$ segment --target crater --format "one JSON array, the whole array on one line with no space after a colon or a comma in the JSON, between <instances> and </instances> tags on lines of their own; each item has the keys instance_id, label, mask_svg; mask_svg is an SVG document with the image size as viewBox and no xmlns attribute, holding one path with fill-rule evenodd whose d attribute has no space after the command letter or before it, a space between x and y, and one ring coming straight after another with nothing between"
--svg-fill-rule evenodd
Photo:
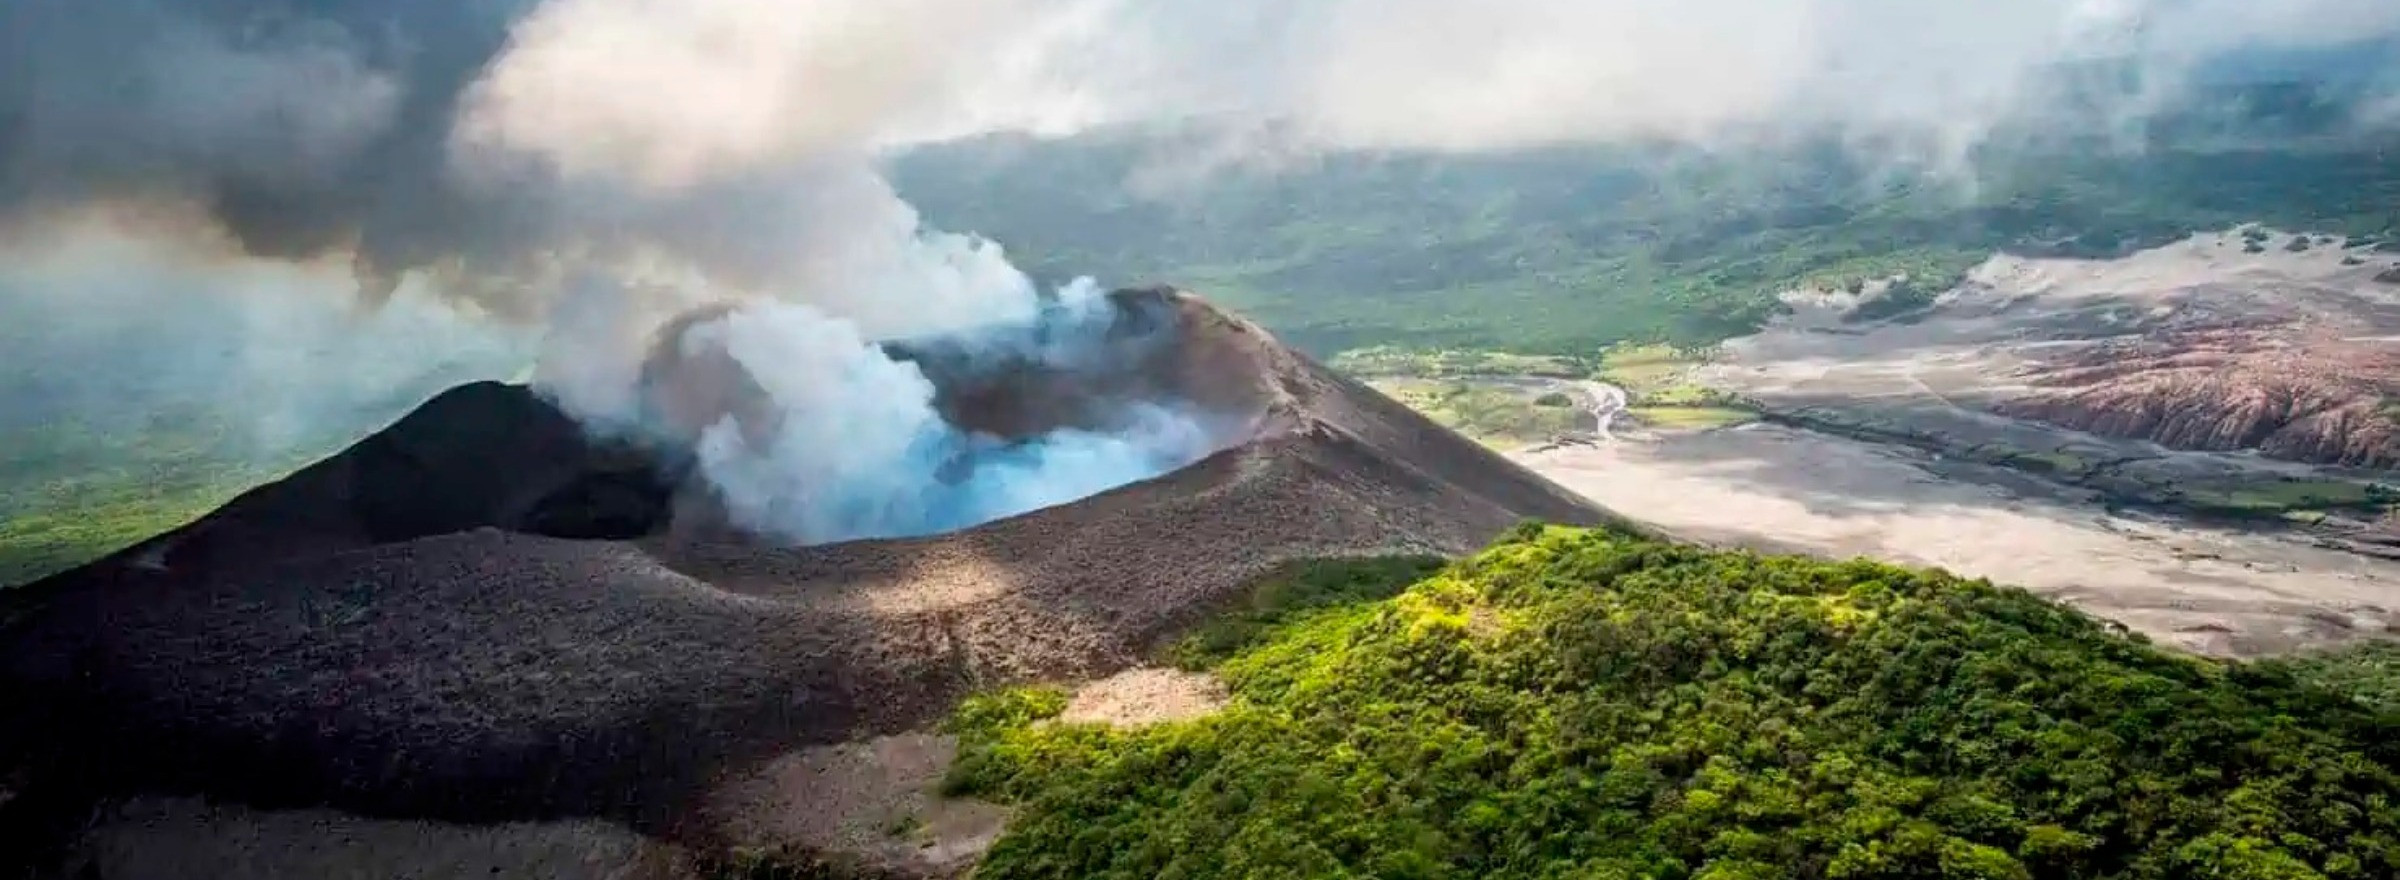
<instances>
[{"instance_id":1,"label":"crater","mask_svg":"<svg viewBox=\"0 0 2400 880\"><path fill-rule=\"evenodd\" d=\"M662 326L641 371L642 414L694 487L678 514L682 526L742 532L798 544L944 533L1081 499L1170 472L1257 437L1278 406L1262 333L1198 326L1224 316L1167 288L1045 298L1031 315L935 336L870 342L814 316L773 312L777 307L730 303L692 311Z\"/></svg>"},{"instance_id":2,"label":"crater","mask_svg":"<svg viewBox=\"0 0 2400 880\"><path fill-rule=\"evenodd\" d=\"M46 710L0 718L0 772L20 794L0 807L0 853L46 852L80 838L100 806L143 795L201 796L211 803L465 825L598 818L648 837L708 845L787 826L775 799L724 815L711 792L815 747L924 730L971 691L1022 682L1102 679L1140 664L1160 641L1295 560L1391 553L1461 554L1526 518L1586 524L1611 518L1564 490L1277 344L1253 325L1188 294L1133 290L980 334L869 343L830 333L772 351L807 366L885 377L947 435L1004 450L1076 433L1118 436L1127 411L1160 404L1204 415L1198 446L1135 484L934 537L812 543L790 533L695 535L681 496L662 523L658 492L709 495L763 480L786 501L814 488L883 505L1015 464L988 456L940 480L928 475L947 458L865 456L865 464L926 466L901 483L844 484L852 458L802 459L827 486L791 482L778 471L704 473L712 444L761 442L759 463L785 463L776 451L872 452L851 412L792 406L792 376L758 368L760 351L678 343L649 365L649 407L658 445L685 449L686 480L647 452L600 442L532 389L488 383L457 387L341 453L121 554L12 592L0 609L0 698ZM1117 705L1198 706L1137 688ZM316 822L333 836L299 845L336 847L352 827Z\"/></svg>"}]
</instances>

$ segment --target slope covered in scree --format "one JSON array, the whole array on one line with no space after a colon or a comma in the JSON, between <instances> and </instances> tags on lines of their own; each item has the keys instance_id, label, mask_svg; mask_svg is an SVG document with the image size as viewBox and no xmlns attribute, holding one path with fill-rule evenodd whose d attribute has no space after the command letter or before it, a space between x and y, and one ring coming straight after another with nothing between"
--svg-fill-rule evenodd
<instances>
[{"instance_id":1,"label":"slope covered in scree","mask_svg":"<svg viewBox=\"0 0 2400 880\"><path fill-rule=\"evenodd\" d=\"M651 454L590 444L572 422L523 388L485 384L458 388L338 456L240 498L188 528L9 596L0 662L0 698L19 708L0 721L11 786L8 852L32 852L78 821L94 798L167 790L264 805L320 805L377 815L469 822L591 817L625 823L648 834L706 841L714 832L695 810L712 784L803 746L922 726L970 691L1028 678L1091 675L1130 665L1151 644L1286 559L1385 552L1463 553L1522 518L1593 523L1606 515L1534 475L1283 348L1257 327L1179 292L1146 289L1114 295L1127 315L1174 325L1173 344L1148 353L1121 383L1170 387L1244 426L1199 464L1083 501L943 536L786 549L728 533L706 499ZM1075 389L1052 374L994 386L945 387L943 403L968 420L1072 420ZM938 353L917 353L942 382Z\"/></svg>"},{"instance_id":2,"label":"slope covered in scree","mask_svg":"<svg viewBox=\"0 0 2400 880\"><path fill-rule=\"evenodd\" d=\"M1017 804L1016 818L975 874L979 878L1319 877L1508 878L1588 877L2377 878L2400 875L2400 719L2299 684L2281 669L2222 663L2164 652L2026 592L1868 562L1834 563L1713 551L1595 530L1531 528L1410 587L1403 568L1393 597L1307 610L1231 639L1194 637L1203 649L1176 653L1221 675L1237 698L1222 714L1140 731L1029 723L1040 701L1011 694L975 700L955 718L967 741L951 786Z\"/></svg>"}]
</instances>

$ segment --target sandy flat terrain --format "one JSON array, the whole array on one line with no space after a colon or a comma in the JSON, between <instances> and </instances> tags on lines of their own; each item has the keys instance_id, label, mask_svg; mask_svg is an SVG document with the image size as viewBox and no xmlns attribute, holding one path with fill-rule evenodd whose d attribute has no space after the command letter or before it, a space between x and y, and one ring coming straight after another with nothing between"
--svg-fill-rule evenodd
<instances>
[{"instance_id":1,"label":"sandy flat terrain","mask_svg":"<svg viewBox=\"0 0 2400 880\"><path fill-rule=\"evenodd\" d=\"M2371 343L2400 332L2400 286L2379 279L2400 264L2400 257L2359 249L2316 247L2297 253L2284 250L2292 235L2273 232L2259 253L2248 250L2238 232L2204 234L2109 261L1998 255L1968 274L1967 283L1943 295L1930 313L1902 320L1850 324L1843 315L1857 300L1844 294L1787 293L1791 312L1762 333L1727 343L1722 363L1701 373L1706 383L1764 397L1811 397L1835 393L1850 398L1967 404L2029 390L2017 381L2021 369L2122 339L2189 327L2291 325L2323 329L2347 342Z\"/></svg>"},{"instance_id":2,"label":"sandy flat terrain","mask_svg":"<svg viewBox=\"0 0 2400 880\"><path fill-rule=\"evenodd\" d=\"M2396 383L2389 336L2400 331L2400 286L2379 279L2400 257L2326 245L2295 253L2283 247L2293 237L2276 232L2254 253L2237 233L2217 233L2108 261L1995 256L1927 311L1898 320L1852 323L1843 316L1856 299L1842 294L1789 294L1792 312L1760 334L1726 343L1716 362L1695 372L1695 382L1744 394L1773 410L1928 437L1959 451L1984 445L2098 461L2135 462L2131 475L2155 483L2296 479L2380 480L2392 473L2330 466L2346 456L2286 454L2283 462L2248 454L2283 428L2306 436L2312 411L2331 421L2313 445L2341 449L2347 439L2374 448L2377 386ZM2066 375L2114 365L2131 378L2114 400L2089 395L2084 420L2061 401ZM2334 420L2334 411L2355 396L2362 411ZM2363 448L2351 463L2370 466L2385 455ZM2281 413L2267 420L2250 409Z\"/></svg>"},{"instance_id":3,"label":"sandy flat terrain","mask_svg":"<svg viewBox=\"0 0 2400 880\"><path fill-rule=\"evenodd\" d=\"M1518 461L1614 510L1694 538L1758 548L1839 557L1861 556L1931 566L2022 586L2118 621L2159 641L2210 654L2244 656L2281 652L2309 644L2384 636L2400 625L2400 565L2278 538L2137 515L2118 515L2029 479L2010 487L2005 471L1962 478L1931 457L1908 449L1856 442L1763 423L1722 431L1547 450L1517 455Z\"/></svg>"},{"instance_id":4,"label":"sandy flat terrain","mask_svg":"<svg viewBox=\"0 0 2400 880\"><path fill-rule=\"evenodd\" d=\"M1614 442L1522 452L1517 460L1614 510L1694 538L1835 557L1860 556L1930 566L2022 586L2069 602L2164 642L2211 654L2249 656L2332 642L2394 635L2400 607L2400 562L2338 550L2339 529L2242 531L2163 513L2123 513L2125 498L2290 480L2388 481L2386 472L2273 460L2248 451L2174 451L2139 437L2110 438L2008 416L2000 404L2030 391L2026 377L2051 361L2123 339L2168 335L2185 326L2263 328L2258 344L2271 351L2346 335L2343 344L2369 345L2400 326L2400 288L2379 279L2394 257L2319 244L2295 253L2281 232L2252 248L2235 232L2204 235L2111 261L1994 257L1930 310L1898 320L1852 323L1843 314L1856 300L1841 294L1793 294L1794 312L1756 336L1731 342L1695 380L1741 393L1803 425L1840 427L1842 436L1772 423L1706 433L1635 433ZM2060 481L1975 462L2020 462L1995 448L2065 464ZM1913 437L1907 447L1868 440Z\"/></svg>"}]
</instances>

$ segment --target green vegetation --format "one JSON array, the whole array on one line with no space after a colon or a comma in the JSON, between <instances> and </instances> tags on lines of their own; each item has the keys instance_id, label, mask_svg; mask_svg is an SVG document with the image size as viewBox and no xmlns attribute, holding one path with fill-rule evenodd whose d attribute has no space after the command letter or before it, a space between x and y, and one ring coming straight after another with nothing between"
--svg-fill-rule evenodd
<instances>
[{"instance_id":1,"label":"green vegetation","mask_svg":"<svg viewBox=\"0 0 2400 880\"><path fill-rule=\"evenodd\" d=\"M1006 690L974 696L966 699L944 724L942 732L969 738L988 738L999 732L1020 728L1035 721L1056 716L1068 706L1071 695L1063 689L1047 686L1034 686Z\"/></svg>"},{"instance_id":2,"label":"green vegetation","mask_svg":"<svg viewBox=\"0 0 2400 880\"><path fill-rule=\"evenodd\" d=\"M1935 304L1941 294L1957 286L1960 278L1954 276L1936 279L1901 278L1890 281L1879 294L1860 303L1846 318L1852 321L1874 321L1898 318L1922 312Z\"/></svg>"},{"instance_id":3,"label":"green vegetation","mask_svg":"<svg viewBox=\"0 0 2400 880\"><path fill-rule=\"evenodd\" d=\"M1697 384L1677 384L1639 394L1635 401L1641 405L1664 407L1690 407L1716 405L1732 405L1737 399L1729 393Z\"/></svg>"},{"instance_id":4,"label":"green vegetation","mask_svg":"<svg viewBox=\"0 0 2400 880\"><path fill-rule=\"evenodd\" d=\"M1745 424L1758 420L1757 412L1749 409L1727 406L1699 405L1630 406L1627 411L1636 420L1651 427L1687 431L1708 430Z\"/></svg>"},{"instance_id":5,"label":"green vegetation","mask_svg":"<svg viewBox=\"0 0 2400 880\"><path fill-rule=\"evenodd\" d=\"M893 179L934 225L989 234L1045 279L1094 274L1109 282L1178 282L1253 314L1284 338L1323 355L1374 345L1578 354L1623 341L1705 345L1751 331L1780 308L1776 294L1793 288L1850 289L1898 275L1920 280L1921 291L1935 291L1999 249L2043 255L2108 255L2255 221L2288 230L2319 230L2379 241L2400 230L2400 173L2387 142L2318 143L2281 150L2194 149L2159 143L2135 156L2087 145L1978 157L1972 175L1937 175L1817 144L1776 152L1707 151L1655 145L1565 148L1488 156L1334 155L1272 173L1231 170L1165 193L1132 191L1164 146L1132 135L1050 142L1000 138L923 149L897 161Z\"/></svg>"},{"instance_id":6,"label":"green vegetation","mask_svg":"<svg viewBox=\"0 0 2400 880\"><path fill-rule=\"evenodd\" d=\"M2337 515L2352 519L2371 519L2400 511L2400 490L2385 484L2346 479L2263 478L2255 476L2196 477L2180 469L2145 467L2113 450L2074 442L2055 448L2026 448L2003 442L1972 442L1936 433L1926 433L1878 416L1836 407L1801 407L1759 416L1810 430L1868 442L1907 446L1952 459L2029 472L2101 492L2110 504L2161 507L2206 517L2312 525Z\"/></svg>"},{"instance_id":7,"label":"green vegetation","mask_svg":"<svg viewBox=\"0 0 2400 880\"><path fill-rule=\"evenodd\" d=\"M1625 390L1632 395L1641 396L1660 392L1681 385L1685 376L1705 359L1704 355L1662 344L1624 345L1611 347L1601 355L1600 378Z\"/></svg>"},{"instance_id":8,"label":"green vegetation","mask_svg":"<svg viewBox=\"0 0 2400 880\"><path fill-rule=\"evenodd\" d=\"M2194 484L2175 487L2183 503L2200 511L2222 515L2250 517L2285 517L2291 514L2343 512L2377 514L2400 499L2400 493L2380 484L2335 479L2313 480L2288 479L2272 482L2248 482L2221 486Z\"/></svg>"},{"instance_id":9,"label":"green vegetation","mask_svg":"<svg viewBox=\"0 0 2400 880\"><path fill-rule=\"evenodd\" d=\"M1329 359L1328 366L1353 376L1364 378L1399 377L1422 378L1510 377L1579 378L1589 373L1589 367L1575 358L1553 355L1529 355L1504 352L1464 350L1415 350L1392 346L1372 346L1342 352Z\"/></svg>"},{"instance_id":10,"label":"green vegetation","mask_svg":"<svg viewBox=\"0 0 2400 880\"><path fill-rule=\"evenodd\" d=\"M2263 228L2254 225L2246 227L2241 230L2241 236L2244 242L2244 250L2248 253L2264 253L2266 249L2266 243L2273 237Z\"/></svg>"},{"instance_id":11,"label":"green vegetation","mask_svg":"<svg viewBox=\"0 0 2400 880\"><path fill-rule=\"evenodd\" d=\"M184 524L230 499L240 487L195 490L179 495L144 495L130 484L111 498L82 498L59 504L54 509L16 513L0 524L0 587L18 585L87 562Z\"/></svg>"},{"instance_id":12,"label":"green vegetation","mask_svg":"<svg viewBox=\"0 0 2400 880\"><path fill-rule=\"evenodd\" d=\"M260 462L230 447L221 421L228 415L162 414L145 426L102 428L65 422L0 432L0 529L0 587L15 585L86 562L188 522L253 486L277 477L303 462L297 454L282 462Z\"/></svg>"},{"instance_id":13,"label":"green vegetation","mask_svg":"<svg viewBox=\"0 0 2400 880\"><path fill-rule=\"evenodd\" d=\"M1031 722L1030 713L973 708L950 788L1016 803L1017 816L976 874L983 878L1435 877L1854 878L2376 878L2400 875L2400 719L2314 685L2285 667L2226 664L2167 652L2026 592L1868 562L1830 563L1710 551L1601 531L1525 527L1482 553L1390 595L1246 620L1238 637L1203 636L1210 649L1178 654L1215 670L1237 698L1208 718L1133 731ZM1299 597L1385 592L1350 577L1328 576L1339 589L1289 591ZM1046 708L1054 702L1004 695L999 703Z\"/></svg>"},{"instance_id":14,"label":"green vegetation","mask_svg":"<svg viewBox=\"0 0 2400 880\"><path fill-rule=\"evenodd\" d=\"M2400 712L2400 642L2373 641L2284 660L2271 661L2269 665L2283 668L2299 679L2351 697L2370 707L2387 712Z\"/></svg>"},{"instance_id":15,"label":"green vegetation","mask_svg":"<svg viewBox=\"0 0 2400 880\"><path fill-rule=\"evenodd\" d=\"M1209 620L1168 647L1165 660L1189 671L1203 671L1287 628L1300 625L1315 616L1340 613L1346 608L1392 597L1410 585L1437 573L1447 562L1437 557L1402 556L1302 561L1259 581L1243 604Z\"/></svg>"},{"instance_id":16,"label":"green vegetation","mask_svg":"<svg viewBox=\"0 0 2400 880\"><path fill-rule=\"evenodd\" d=\"M1706 430L1747 423L1758 419L1756 408L1736 395L1690 382L1690 373L1704 361L1707 353L1654 344L1613 346L1601 358L1600 378L1627 391L1629 398L1628 414L1647 426L1672 430Z\"/></svg>"},{"instance_id":17,"label":"green vegetation","mask_svg":"<svg viewBox=\"0 0 2400 880\"><path fill-rule=\"evenodd\" d=\"M2040 474L2071 480L2090 474L2094 468L2093 462L2081 456L2061 451L2025 452L2011 454L1999 463Z\"/></svg>"},{"instance_id":18,"label":"green vegetation","mask_svg":"<svg viewBox=\"0 0 2400 880\"><path fill-rule=\"evenodd\" d=\"M1591 419L1579 408L1542 405L1537 394L1527 390L1468 380L1386 379L1371 381L1372 386L1436 422L1484 443L1500 445L1543 441L1574 431L1589 431Z\"/></svg>"}]
</instances>

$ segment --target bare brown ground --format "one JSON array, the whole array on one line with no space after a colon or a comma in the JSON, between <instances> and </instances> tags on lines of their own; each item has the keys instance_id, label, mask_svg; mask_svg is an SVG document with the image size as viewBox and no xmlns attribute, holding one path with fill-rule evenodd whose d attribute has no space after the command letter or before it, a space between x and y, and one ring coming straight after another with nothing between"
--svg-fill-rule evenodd
<instances>
[{"instance_id":1,"label":"bare brown ground","mask_svg":"<svg viewBox=\"0 0 2400 880\"><path fill-rule=\"evenodd\" d=\"M279 880L489 878L532 880L559 877L588 877L609 880L684 880L696 877L691 859L679 851L605 822L518 823L478 827L419 821L367 819L327 810L263 811L187 798L151 798L117 804L100 817L84 841L75 869L106 880Z\"/></svg>"},{"instance_id":2,"label":"bare brown ground","mask_svg":"<svg viewBox=\"0 0 2400 880\"><path fill-rule=\"evenodd\" d=\"M2148 500L2319 481L2394 482L2394 471L2287 460L2255 452L2354 465L2389 463L2390 426L2370 411L2399 376L2400 290L2374 280L2383 260L2353 260L2337 247L2290 253L2278 238L2255 254L2235 235L2207 235L2111 261L1995 257L1927 312L1866 324L1844 320L1841 296L1794 296L1795 313L1759 335L1731 342L1697 380L1758 400L1770 413L1846 436L1769 425L1521 456L1519 460L1609 506L1683 534L1772 549L1918 563L2032 588L2174 645L2216 655L2252 656L2362 638L2390 637L2400 604L2400 566L2365 541L2375 527L2329 519L2317 528L2241 527L2162 512L2181 508Z\"/></svg>"},{"instance_id":3,"label":"bare brown ground","mask_svg":"<svg viewBox=\"0 0 2400 880\"><path fill-rule=\"evenodd\" d=\"M1988 413L2182 451L2251 452L2299 463L2388 470L2400 464L2400 420L2390 402L2400 399L2400 290L2375 278L2389 263L2330 246L2289 253L2280 235L2254 254L2237 234L2209 234L2111 261L1995 257L1929 311L1900 320L1855 325L1841 318L1842 296L1796 296L1797 313L1762 334L1727 344L1727 365L1709 371L1709 382L1786 405L1942 407Z\"/></svg>"},{"instance_id":4,"label":"bare brown ground","mask_svg":"<svg viewBox=\"0 0 2400 880\"><path fill-rule=\"evenodd\" d=\"M1248 430L1211 458L1159 479L953 535L793 549L768 547L666 516L626 477L607 451L587 448L572 425L521 389L492 385L462 387L343 455L240 499L189 529L13 594L0 617L0 702L47 709L0 717L0 758L29 781L0 818L0 856L53 861L91 803L155 792L195 792L221 801L471 825L591 819L713 851L816 805L762 799L759 814L707 809L726 790L821 746L919 730L968 691L1018 681L1095 679L1135 665L1151 645L1291 558L1382 552L1464 553L1522 518L1595 523L1609 517L1586 501L1283 348L1256 327L1180 293L1123 293L1136 308L1164 308L1181 342L1178 355L1147 363L1151 382L1208 389L1195 398L1249 408ZM629 530L641 540L571 540L533 532L607 538ZM610 516L577 517L598 498Z\"/></svg>"},{"instance_id":5,"label":"bare brown ground","mask_svg":"<svg viewBox=\"0 0 2400 880\"><path fill-rule=\"evenodd\" d=\"M1078 688L1058 720L1064 723L1093 723L1128 728L1195 719L1221 710L1229 698L1223 684L1205 673L1156 668L1129 670Z\"/></svg>"},{"instance_id":6,"label":"bare brown ground","mask_svg":"<svg viewBox=\"0 0 2400 880\"><path fill-rule=\"evenodd\" d=\"M748 777L720 788L707 809L723 818L726 833L740 846L764 848L796 846L822 854L831 861L904 876L949 876L963 873L1000 836L1006 817L1005 808L980 801L944 798L937 790L957 751L955 738L925 734L904 734L862 742L812 747L777 760Z\"/></svg>"}]
</instances>

